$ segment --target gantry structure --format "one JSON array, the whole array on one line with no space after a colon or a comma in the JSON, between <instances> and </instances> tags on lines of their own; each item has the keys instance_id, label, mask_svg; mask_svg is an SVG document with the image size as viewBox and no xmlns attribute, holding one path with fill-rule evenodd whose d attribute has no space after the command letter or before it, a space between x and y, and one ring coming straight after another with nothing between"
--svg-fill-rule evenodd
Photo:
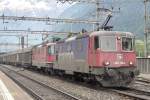
<instances>
[{"instance_id":1,"label":"gantry structure","mask_svg":"<svg viewBox=\"0 0 150 100\"><path fill-rule=\"evenodd\" d=\"M106 19L106 20L102 26L100 26L100 22L101 24L102 20L100 20L101 15L100 14L101 9L100 5L105 1L101 0L57 0L57 2L59 2L66 3L64 2L74 3L72 2L92 3L96 4L96 14L95 19L91 20L87 19L88 20L73 19L69 18L71 19L59 18L43 17L34 17L18 16L8 16L4 14L3 13L0 17L0 21L1 19L3 23L5 23L10 20L11 21L31 21L44 22L48 25L53 25L49 23L53 23L55 24L62 23L80 23L96 25L97 26L96 30L100 30L98 29L103 28L105 27L112 16L111 12ZM0 36L15 36L19 38L19 43L17 44L8 43L4 44L5 43L0 44L1 46L5 45L9 46L8 45L14 46L21 45L21 46L23 50L24 46L25 44L27 48L29 44L28 43L28 34L42 34L42 36L44 36L48 37L48 35L55 34L59 34L74 33L72 32L62 32L46 31L39 31L23 30L9 30L6 28L3 29L5 30L0 30L0 33L18 33L13 35L5 34L1 34ZM26 36L26 39L27 43L24 43L25 39ZM107 8L106 10L108 10Z\"/></svg>"},{"instance_id":2,"label":"gantry structure","mask_svg":"<svg viewBox=\"0 0 150 100\"><path fill-rule=\"evenodd\" d=\"M145 37L144 36L145 50L145 57L146 57L150 56L150 13L149 15L150 11L149 9L150 5L150 0L144 0L144 10L145 8L144 15L144 21L145 19L144 24L145 22L144 27L144 35Z\"/></svg>"}]
</instances>

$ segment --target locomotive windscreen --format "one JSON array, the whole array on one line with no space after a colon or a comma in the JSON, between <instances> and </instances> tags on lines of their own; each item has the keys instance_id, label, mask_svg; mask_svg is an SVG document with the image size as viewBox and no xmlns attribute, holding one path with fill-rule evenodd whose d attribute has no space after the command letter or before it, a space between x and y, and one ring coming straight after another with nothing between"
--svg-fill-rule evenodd
<instances>
[{"instance_id":1,"label":"locomotive windscreen","mask_svg":"<svg viewBox=\"0 0 150 100\"><path fill-rule=\"evenodd\" d=\"M48 53L50 54L54 54L54 46L49 46L48 49Z\"/></svg>"},{"instance_id":2,"label":"locomotive windscreen","mask_svg":"<svg viewBox=\"0 0 150 100\"><path fill-rule=\"evenodd\" d=\"M101 36L101 42L100 40L101 44L101 49L104 51L116 51L116 37L114 36Z\"/></svg>"},{"instance_id":3,"label":"locomotive windscreen","mask_svg":"<svg viewBox=\"0 0 150 100\"><path fill-rule=\"evenodd\" d=\"M133 49L133 39L131 38L123 37L122 40L122 50L128 51L132 51Z\"/></svg>"}]
</instances>

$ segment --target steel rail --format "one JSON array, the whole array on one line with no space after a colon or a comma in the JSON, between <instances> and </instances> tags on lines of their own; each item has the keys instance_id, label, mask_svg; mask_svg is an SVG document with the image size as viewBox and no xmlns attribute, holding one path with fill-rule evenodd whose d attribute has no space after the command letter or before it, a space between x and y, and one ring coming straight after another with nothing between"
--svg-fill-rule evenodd
<instances>
[{"instance_id":1,"label":"steel rail","mask_svg":"<svg viewBox=\"0 0 150 100\"><path fill-rule=\"evenodd\" d=\"M1 71L4 73L11 79L20 86L26 91L34 98L37 100L43 100L45 99L36 93L31 89L27 87L16 79L9 74L7 73L2 69Z\"/></svg>"},{"instance_id":2,"label":"steel rail","mask_svg":"<svg viewBox=\"0 0 150 100\"><path fill-rule=\"evenodd\" d=\"M150 84L150 80L140 77L137 79L136 80L136 81L143 82L149 84Z\"/></svg>"},{"instance_id":3,"label":"steel rail","mask_svg":"<svg viewBox=\"0 0 150 100\"><path fill-rule=\"evenodd\" d=\"M125 86L123 90L117 89L112 89L110 90L118 93L122 95L128 96L136 99L146 100L150 100L150 92L136 89L134 88L126 87Z\"/></svg>"}]
</instances>

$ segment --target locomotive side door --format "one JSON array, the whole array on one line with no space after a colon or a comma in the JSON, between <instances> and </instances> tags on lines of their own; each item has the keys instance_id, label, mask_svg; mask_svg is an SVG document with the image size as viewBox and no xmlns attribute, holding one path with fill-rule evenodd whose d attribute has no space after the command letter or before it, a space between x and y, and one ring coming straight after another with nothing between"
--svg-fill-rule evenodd
<instances>
[{"instance_id":1,"label":"locomotive side door","mask_svg":"<svg viewBox=\"0 0 150 100\"><path fill-rule=\"evenodd\" d=\"M90 38L89 47L89 65L92 66L96 66L94 67L98 66L99 60L100 44L99 36L94 36Z\"/></svg>"}]
</instances>

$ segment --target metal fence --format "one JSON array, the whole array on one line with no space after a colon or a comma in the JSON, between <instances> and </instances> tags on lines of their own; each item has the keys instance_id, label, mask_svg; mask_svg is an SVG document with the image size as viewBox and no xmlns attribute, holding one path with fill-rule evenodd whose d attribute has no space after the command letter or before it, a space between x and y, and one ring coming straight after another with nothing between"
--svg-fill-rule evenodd
<instances>
[{"instance_id":1,"label":"metal fence","mask_svg":"<svg viewBox=\"0 0 150 100\"><path fill-rule=\"evenodd\" d=\"M139 69L140 73L146 74L150 74L150 58L137 58L137 68Z\"/></svg>"}]
</instances>

